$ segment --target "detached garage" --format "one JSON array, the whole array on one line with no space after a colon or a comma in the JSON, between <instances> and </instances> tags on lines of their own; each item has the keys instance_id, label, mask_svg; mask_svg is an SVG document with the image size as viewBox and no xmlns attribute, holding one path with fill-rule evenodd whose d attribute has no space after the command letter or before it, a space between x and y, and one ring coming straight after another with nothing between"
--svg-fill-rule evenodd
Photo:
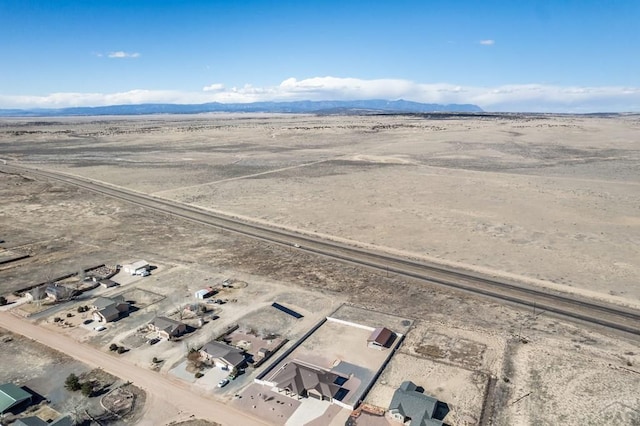
<instances>
[{"instance_id":1,"label":"detached garage","mask_svg":"<svg viewBox=\"0 0 640 426\"><path fill-rule=\"evenodd\" d=\"M123 265L123 271L132 275L138 275L142 273L142 271L148 271L150 267L149 263L143 260L140 260L135 262Z\"/></svg>"}]
</instances>

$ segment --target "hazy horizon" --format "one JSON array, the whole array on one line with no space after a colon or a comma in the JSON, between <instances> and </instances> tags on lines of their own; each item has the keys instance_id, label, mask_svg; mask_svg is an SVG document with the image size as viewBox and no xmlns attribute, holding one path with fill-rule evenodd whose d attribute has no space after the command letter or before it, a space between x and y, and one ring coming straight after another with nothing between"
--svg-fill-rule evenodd
<instances>
[{"instance_id":1,"label":"hazy horizon","mask_svg":"<svg viewBox=\"0 0 640 426\"><path fill-rule=\"evenodd\" d=\"M636 26L640 19L640 3L629 0L606 2L591 1L543 2L472 1L446 2L401 1L390 4L327 1L315 4L251 1L241 5L220 1L135 1L89 2L36 0L28 2L3 2L0 6L0 53L4 61L0 82L0 109L54 108L155 103L196 104L212 102L241 103L262 101L400 99L424 103L474 104L489 112L640 112L640 57L633 54L640 42Z\"/></svg>"}]
</instances>

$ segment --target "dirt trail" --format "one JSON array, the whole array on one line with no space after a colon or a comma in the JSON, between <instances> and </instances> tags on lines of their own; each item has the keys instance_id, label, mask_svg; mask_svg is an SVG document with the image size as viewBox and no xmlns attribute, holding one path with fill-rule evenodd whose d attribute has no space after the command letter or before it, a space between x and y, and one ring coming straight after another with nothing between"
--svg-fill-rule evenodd
<instances>
[{"instance_id":1,"label":"dirt trail","mask_svg":"<svg viewBox=\"0 0 640 426\"><path fill-rule=\"evenodd\" d=\"M144 409L144 415L140 425L157 425L189 419L192 415L197 418L214 420L224 425L240 425L253 426L269 424L239 411L232 407L190 391L188 384L133 365L127 361L78 342L67 336L58 334L41 328L24 319L15 316L8 312L0 312L0 327L25 336L51 348L57 350L93 367L100 368L109 373L128 381L145 390L147 397Z\"/></svg>"}]
</instances>

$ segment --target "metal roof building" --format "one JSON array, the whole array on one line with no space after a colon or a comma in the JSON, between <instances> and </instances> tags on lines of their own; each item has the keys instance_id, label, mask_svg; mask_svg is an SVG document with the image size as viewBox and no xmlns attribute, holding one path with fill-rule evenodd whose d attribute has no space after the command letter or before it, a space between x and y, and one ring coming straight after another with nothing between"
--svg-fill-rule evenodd
<instances>
[{"instance_id":1,"label":"metal roof building","mask_svg":"<svg viewBox=\"0 0 640 426\"><path fill-rule=\"evenodd\" d=\"M7 383L0 385L0 414L8 411L8 410L26 402L30 403L32 399L32 395L21 388L17 386L12 383Z\"/></svg>"}]
</instances>

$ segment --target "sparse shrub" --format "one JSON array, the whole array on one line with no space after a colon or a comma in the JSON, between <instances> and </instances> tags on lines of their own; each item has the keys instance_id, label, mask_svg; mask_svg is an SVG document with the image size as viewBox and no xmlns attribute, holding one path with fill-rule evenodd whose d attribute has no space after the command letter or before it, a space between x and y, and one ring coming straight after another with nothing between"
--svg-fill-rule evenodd
<instances>
[{"instance_id":1,"label":"sparse shrub","mask_svg":"<svg viewBox=\"0 0 640 426\"><path fill-rule=\"evenodd\" d=\"M65 388L71 391L76 391L80 390L82 386L78 378L75 374L72 373L66 378L65 383Z\"/></svg>"},{"instance_id":2,"label":"sparse shrub","mask_svg":"<svg viewBox=\"0 0 640 426\"><path fill-rule=\"evenodd\" d=\"M22 295L23 294L19 291L16 291L12 292L13 295L17 297L21 297Z\"/></svg>"},{"instance_id":3,"label":"sparse shrub","mask_svg":"<svg viewBox=\"0 0 640 426\"><path fill-rule=\"evenodd\" d=\"M156 364L161 362L162 361L157 358L158 357L153 357L152 361L155 365Z\"/></svg>"},{"instance_id":4,"label":"sparse shrub","mask_svg":"<svg viewBox=\"0 0 640 426\"><path fill-rule=\"evenodd\" d=\"M53 323L57 323L62 321L62 318L58 317L54 317L53 321L55 322Z\"/></svg>"},{"instance_id":5,"label":"sparse shrub","mask_svg":"<svg viewBox=\"0 0 640 426\"><path fill-rule=\"evenodd\" d=\"M121 346L117 348L117 352L118 354L122 354L122 353L126 352L126 348L125 348Z\"/></svg>"},{"instance_id":6,"label":"sparse shrub","mask_svg":"<svg viewBox=\"0 0 640 426\"><path fill-rule=\"evenodd\" d=\"M89 397L92 395L93 391L93 387L91 383L90 382L86 382L81 385L81 391L84 396Z\"/></svg>"},{"instance_id":7,"label":"sparse shrub","mask_svg":"<svg viewBox=\"0 0 640 426\"><path fill-rule=\"evenodd\" d=\"M8 301L7 300L4 296L0 296L0 306L2 306L7 305Z\"/></svg>"},{"instance_id":8,"label":"sparse shrub","mask_svg":"<svg viewBox=\"0 0 640 426\"><path fill-rule=\"evenodd\" d=\"M68 318L70 318L74 316L72 313L67 313L66 316Z\"/></svg>"},{"instance_id":9,"label":"sparse shrub","mask_svg":"<svg viewBox=\"0 0 640 426\"><path fill-rule=\"evenodd\" d=\"M112 351L116 351L120 348L119 347L117 344L113 343L109 346L109 350Z\"/></svg>"},{"instance_id":10,"label":"sparse shrub","mask_svg":"<svg viewBox=\"0 0 640 426\"><path fill-rule=\"evenodd\" d=\"M203 377L204 375L204 374L200 372L196 372L195 374L195 378L197 379Z\"/></svg>"},{"instance_id":11,"label":"sparse shrub","mask_svg":"<svg viewBox=\"0 0 640 426\"><path fill-rule=\"evenodd\" d=\"M627 360L626 364L630 367L634 365L633 364L631 360Z\"/></svg>"}]
</instances>

